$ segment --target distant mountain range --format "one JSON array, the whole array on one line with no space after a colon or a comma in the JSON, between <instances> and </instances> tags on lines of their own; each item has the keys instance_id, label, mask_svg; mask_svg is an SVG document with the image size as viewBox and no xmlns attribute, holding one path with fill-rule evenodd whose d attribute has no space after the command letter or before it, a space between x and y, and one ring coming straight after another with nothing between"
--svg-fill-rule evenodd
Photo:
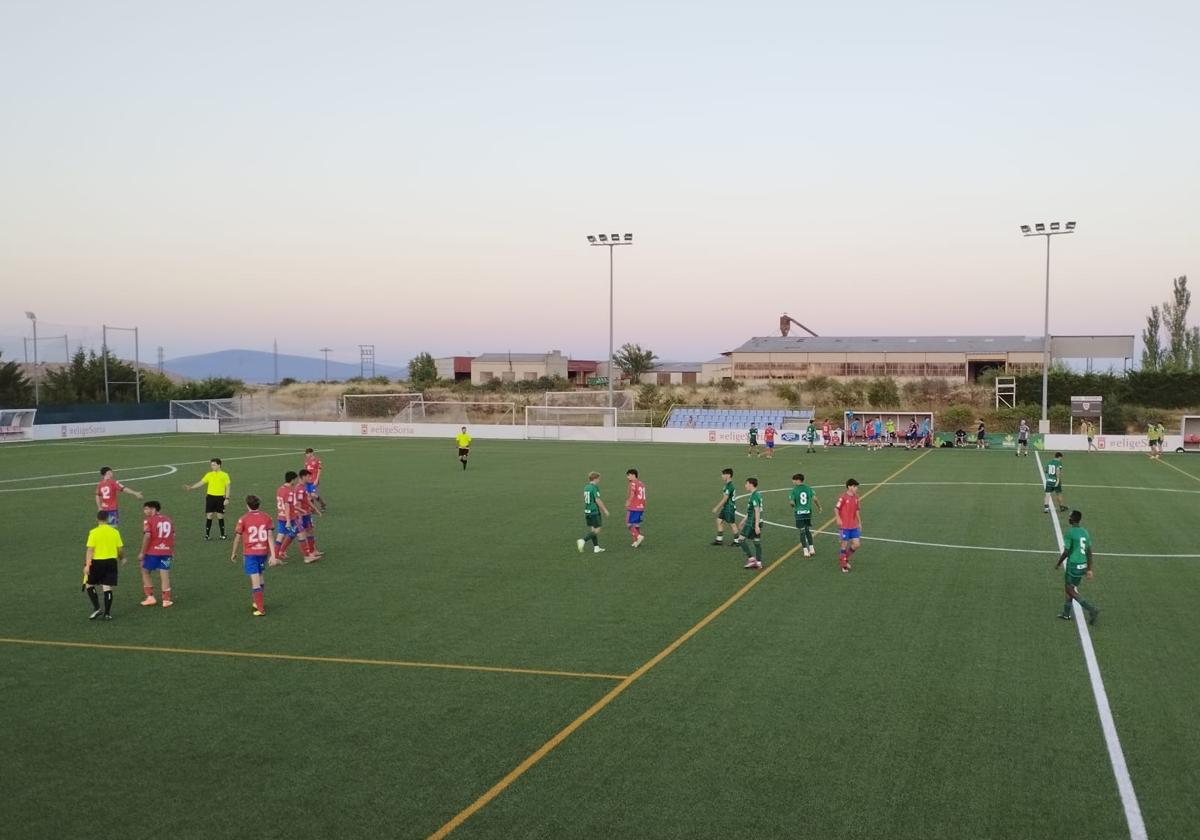
<instances>
[{"instance_id":1,"label":"distant mountain range","mask_svg":"<svg viewBox=\"0 0 1200 840\"><path fill-rule=\"evenodd\" d=\"M270 383L275 381L275 356L272 352L238 349L231 349L216 352L181 357L163 362L165 370L192 379L201 379L211 377L227 377L239 379L249 383ZM291 378L301 381L318 381L326 378L326 366L323 358L278 354L278 379ZM332 361L328 362L328 380L343 381L360 375L360 365ZM374 374L395 378L407 377L407 368L377 364Z\"/></svg>"}]
</instances>

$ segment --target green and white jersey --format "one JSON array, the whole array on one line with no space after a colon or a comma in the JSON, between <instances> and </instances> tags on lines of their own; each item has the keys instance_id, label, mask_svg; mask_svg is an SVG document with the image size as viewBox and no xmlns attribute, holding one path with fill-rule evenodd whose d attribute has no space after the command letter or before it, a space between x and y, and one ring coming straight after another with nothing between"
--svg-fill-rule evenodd
<instances>
[{"instance_id":1,"label":"green and white jersey","mask_svg":"<svg viewBox=\"0 0 1200 840\"><path fill-rule=\"evenodd\" d=\"M806 428L806 439L809 441L815 441L816 432L816 428L814 424L810 422Z\"/></svg>"},{"instance_id":2,"label":"green and white jersey","mask_svg":"<svg viewBox=\"0 0 1200 840\"><path fill-rule=\"evenodd\" d=\"M755 510L758 509L761 523L761 514L763 510L763 503L761 495L759 491L755 489L747 498L747 505L746 510L747 518L746 523L747 527L753 528L755 521Z\"/></svg>"},{"instance_id":3,"label":"green and white jersey","mask_svg":"<svg viewBox=\"0 0 1200 840\"><path fill-rule=\"evenodd\" d=\"M1066 573L1076 577L1083 576L1086 572L1088 563L1087 553L1091 546L1091 539L1088 531L1080 526L1074 526L1068 532L1064 541L1064 550L1071 552L1066 561Z\"/></svg>"},{"instance_id":4,"label":"green and white jersey","mask_svg":"<svg viewBox=\"0 0 1200 840\"><path fill-rule=\"evenodd\" d=\"M589 482L584 489L584 511L585 515L592 515L600 513L598 502L600 491L598 486Z\"/></svg>"},{"instance_id":5,"label":"green and white jersey","mask_svg":"<svg viewBox=\"0 0 1200 840\"><path fill-rule=\"evenodd\" d=\"M723 490L724 500L723 507L728 508L733 508L735 503L736 489L734 483L730 481L725 483Z\"/></svg>"},{"instance_id":6,"label":"green and white jersey","mask_svg":"<svg viewBox=\"0 0 1200 840\"><path fill-rule=\"evenodd\" d=\"M813 508L813 500L814 494L811 487L805 484L794 485L789 492L789 498L794 509L794 513L798 516L803 515L811 515Z\"/></svg>"},{"instance_id":7,"label":"green and white jersey","mask_svg":"<svg viewBox=\"0 0 1200 840\"><path fill-rule=\"evenodd\" d=\"M1045 475L1045 481L1047 486L1058 486L1061 482L1061 474L1063 467L1062 462L1055 458L1047 462L1044 467Z\"/></svg>"},{"instance_id":8,"label":"green and white jersey","mask_svg":"<svg viewBox=\"0 0 1200 840\"><path fill-rule=\"evenodd\" d=\"M748 437L750 442L753 443L756 441L758 434L758 430L755 425L751 425L748 431Z\"/></svg>"}]
</instances>

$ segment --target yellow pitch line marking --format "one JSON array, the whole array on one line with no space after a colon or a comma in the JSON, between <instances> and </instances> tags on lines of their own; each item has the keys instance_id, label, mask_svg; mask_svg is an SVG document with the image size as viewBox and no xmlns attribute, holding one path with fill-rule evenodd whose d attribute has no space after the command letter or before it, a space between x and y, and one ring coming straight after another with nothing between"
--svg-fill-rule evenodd
<instances>
[{"instance_id":1,"label":"yellow pitch line marking","mask_svg":"<svg viewBox=\"0 0 1200 840\"><path fill-rule=\"evenodd\" d=\"M628 676L506 775L476 800L457 814L431 835L426 840L442 840L489 803L583 725L614 700L634 683L726 611L779 566L798 551L800 546L796 545L760 572L719 606L682 635ZM927 450L864 493L865 498L904 472L931 452ZM823 531L836 520L832 517L816 531Z\"/></svg>"},{"instance_id":2,"label":"yellow pitch line marking","mask_svg":"<svg viewBox=\"0 0 1200 840\"><path fill-rule=\"evenodd\" d=\"M1166 461L1163 461L1159 459L1154 459L1159 463L1172 469L1188 477L1195 481L1200 481L1200 477L1183 470L1177 466Z\"/></svg>"},{"instance_id":3,"label":"yellow pitch line marking","mask_svg":"<svg viewBox=\"0 0 1200 840\"><path fill-rule=\"evenodd\" d=\"M355 658L198 649L40 640L0 637L0 643L18 645L180 654L271 660L429 669L582 678L618 681L626 679L626 675L496 666Z\"/></svg>"}]
</instances>

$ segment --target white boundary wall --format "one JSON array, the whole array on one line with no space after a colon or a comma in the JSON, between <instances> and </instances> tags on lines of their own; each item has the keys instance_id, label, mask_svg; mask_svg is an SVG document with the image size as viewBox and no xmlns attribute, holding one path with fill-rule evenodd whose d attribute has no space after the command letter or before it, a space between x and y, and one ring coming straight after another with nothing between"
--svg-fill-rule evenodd
<instances>
[{"instance_id":1,"label":"white boundary wall","mask_svg":"<svg viewBox=\"0 0 1200 840\"><path fill-rule=\"evenodd\" d=\"M1149 453L1149 445L1146 435L1096 435L1093 442L1101 452L1110 452L1123 453L1134 452ZM1087 451L1087 439L1084 435L1054 434L1047 434L1044 439L1043 451ZM1163 448L1164 452L1173 452L1182 446L1182 435L1164 435Z\"/></svg>"},{"instance_id":2,"label":"white boundary wall","mask_svg":"<svg viewBox=\"0 0 1200 840\"><path fill-rule=\"evenodd\" d=\"M33 440L53 440L91 438L112 436L156 434L181 432L218 433L218 420L175 420L163 419L158 420L85 422L81 423L34 425L33 430Z\"/></svg>"}]
</instances>

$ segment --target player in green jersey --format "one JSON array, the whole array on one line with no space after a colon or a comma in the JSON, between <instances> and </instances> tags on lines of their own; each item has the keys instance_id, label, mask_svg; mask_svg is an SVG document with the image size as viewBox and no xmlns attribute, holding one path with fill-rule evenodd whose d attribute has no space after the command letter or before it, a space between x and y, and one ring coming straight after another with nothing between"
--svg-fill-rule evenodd
<instances>
[{"instance_id":1,"label":"player in green jersey","mask_svg":"<svg viewBox=\"0 0 1200 840\"><path fill-rule=\"evenodd\" d=\"M811 419L807 426L804 434L807 444L806 453L815 453L816 450L815 445L817 430L814 423Z\"/></svg>"},{"instance_id":2,"label":"player in green jersey","mask_svg":"<svg viewBox=\"0 0 1200 840\"><path fill-rule=\"evenodd\" d=\"M801 473L792 475L793 487L789 493L789 502L793 510L796 528L800 533L800 539L803 557L811 557L815 555L815 548L812 531L812 518L814 507L817 513L821 513L821 505L812 488L805 483L805 476Z\"/></svg>"},{"instance_id":3,"label":"player in green jersey","mask_svg":"<svg viewBox=\"0 0 1200 840\"><path fill-rule=\"evenodd\" d=\"M577 549L581 554L584 550L585 544L590 540L593 544L593 553L600 553L606 550L599 545L599 538L602 525L602 516L607 516L608 512L603 502L600 498L600 491L598 485L601 477L600 473L592 471L588 476L588 483L584 489L584 511L585 519L588 530L585 535L576 541Z\"/></svg>"},{"instance_id":4,"label":"player in green jersey","mask_svg":"<svg viewBox=\"0 0 1200 840\"><path fill-rule=\"evenodd\" d=\"M712 512L716 518L716 536L711 545L719 546L724 545L724 526L728 523L733 539L730 544L734 543L739 535L739 528L737 524L734 500L736 495L736 491L733 481L733 468L725 468L722 472L723 487L721 497L712 510Z\"/></svg>"},{"instance_id":5,"label":"player in green jersey","mask_svg":"<svg viewBox=\"0 0 1200 840\"><path fill-rule=\"evenodd\" d=\"M761 457L761 453L758 442L758 430L755 423L751 423L748 432L748 457L757 455Z\"/></svg>"},{"instance_id":6,"label":"player in green jersey","mask_svg":"<svg viewBox=\"0 0 1200 840\"><path fill-rule=\"evenodd\" d=\"M750 476L745 483L745 488L748 494L747 500L746 519L743 528L743 538L741 542L742 549L747 559L744 568L753 569L762 569L762 548L761 541L763 505L761 494L758 490L758 479Z\"/></svg>"},{"instance_id":7,"label":"player in green jersey","mask_svg":"<svg viewBox=\"0 0 1200 840\"><path fill-rule=\"evenodd\" d=\"M1090 580L1093 576L1093 564L1092 543L1089 533L1081 525L1082 513L1078 510L1073 510L1070 515L1068 521L1071 527L1065 538L1063 551L1054 567L1056 571L1059 566L1066 562L1064 579L1066 599L1059 617L1065 620L1071 620L1073 615L1071 601L1077 601L1087 614L1089 624L1095 624L1100 610L1079 595L1078 586L1084 577Z\"/></svg>"},{"instance_id":8,"label":"player in green jersey","mask_svg":"<svg viewBox=\"0 0 1200 840\"><path fill-rule=\"evenodd\" d=\"M1044 467L1045 478L1044 485L1045 496L1044 503L1044 512L1050 513L1050 494L1054 495L1060 512L1066 511L1067 507L1063 504L1062 489L1062 474L1063 468L1062 459L1064 455L1060 452L1056 452L1055 457L1046 463Z\"/></svg>"}]
</instances>

